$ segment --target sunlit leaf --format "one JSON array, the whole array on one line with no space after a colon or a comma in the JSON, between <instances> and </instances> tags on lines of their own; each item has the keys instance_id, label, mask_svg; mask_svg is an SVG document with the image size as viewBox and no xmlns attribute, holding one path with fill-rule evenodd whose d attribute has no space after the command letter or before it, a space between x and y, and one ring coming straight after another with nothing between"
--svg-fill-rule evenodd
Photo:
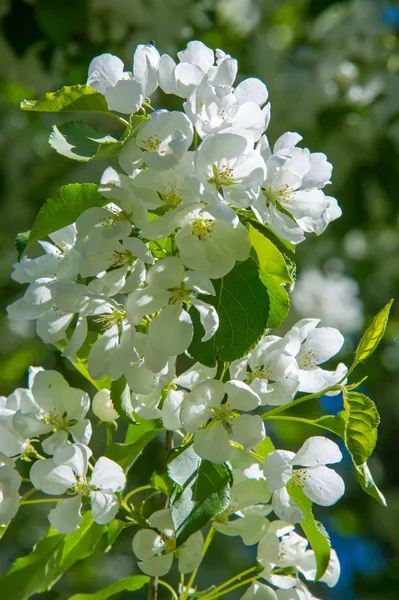
<instances>
[{"instance_id":1,"label":"sunlit leaf","mask_svg":"<svg viewBox=\"0 0 399 600\"><path fill-rule=\"evenodd\" d=\"M373 321L364 334L359 343L355 353L355 364L364 361L375 351L385 332L386 326L388 321L389 315L393 300L390 300L386 305L376 316Z\"/></svg>"},{"instance_id":2,"label":"sunlit leaf","mask_svg":"<svg viewBox=\"0 0 399 600\"><path fill-rule=\"evenodd\" d=\"M327 532L322 524L314 519L312 508L312 502L303 492L301 487L291 480L286 486L289 494L304 514L306 518L300 524L315 554L316 564L317 567L315 581L319 580L324 574L328 566L330 560L331 548L330 540Z\"/></svg>"}]
</instances>

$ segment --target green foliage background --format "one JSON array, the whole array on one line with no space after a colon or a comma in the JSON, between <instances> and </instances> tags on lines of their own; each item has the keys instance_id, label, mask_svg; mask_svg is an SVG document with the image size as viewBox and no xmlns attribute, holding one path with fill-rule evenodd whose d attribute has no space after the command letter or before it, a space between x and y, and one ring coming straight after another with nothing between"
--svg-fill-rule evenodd
<instances>
[{"instance_id":1,"label":"green foliage background","mask_svg":"<svg viewBox=\"0 0 399 600\"><path fill-rule=\"evenodd\" d=\"M29 229L40 206L61 185L73 182L97 182L106 164L102 161L80 164L57 155L46 142L53 122L59 125L72 117L20 112L19 102L68 85L86 82L88 63L96 55L107 51L121 56L129 70L135 45L155 40L159 51L173 54L191 39L199 39L212 48L220 47L238 59L240 77L258 76L268 84L272 106L272 121L268 133L272 141L286 130L300 131L309 149L326 153L334 166L331 194L338 198L344 214L322 237L301 244L297 252L298 271L315 266L325 272L342 272L358 281L365 325L399 289L398 183L399 179L399 8L382 0L200 0L0 0L1 33L0 38L0 187L1 225L0 280L2 309L0 317L0 392L6 395L24 382L29 364L61 369L71 383L84 387L82 378L50 348L46 348L23 323L10 326L3 308L22 293L22 288L9 278L15 258L14 239L17 233ZM323 598L395 600L398 596L399 574L399 472L397 465L399 430L399 310L395 303L385 338L373 358L357 374L370 376L362 389L376 401L381 417L377 450L370 464L378 485L384 491L389 505L386 510L362 493L347 460L340 469L347 482L347 493L328 523L344 567L343 587L324 593ZM78 592L91 591L137 571L130 545L130 537L122 538L113 555L101 555L79 563L52 591L40 596L49 600L64 599ZM217 538L202 569L202 583L220 582L245 564L253 553L231 539ZM47 527L45 513L34 523L22 509L0 546L0 570L4 573L12 560L28 551ZM302 431L286 426L272 431L281 446L297 448L315 430ZM137 462L137 482L145 481L145 474L157 468L156 445ZM361 334L357 331L350 332L341 360L348 360ZM171 98L158 96L153 102L176 108ZM113 122L106 123L108 133L116 136L121 133ZM105 127L100 117L90 117L90 125ZM121 599L132 597L128 592Z\"/></svg>"}]
</instances>

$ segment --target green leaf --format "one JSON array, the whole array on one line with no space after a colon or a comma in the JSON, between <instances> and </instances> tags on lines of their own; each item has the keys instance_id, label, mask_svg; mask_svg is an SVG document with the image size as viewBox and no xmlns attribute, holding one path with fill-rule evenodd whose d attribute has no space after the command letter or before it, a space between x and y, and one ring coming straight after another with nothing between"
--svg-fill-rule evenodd
<instances>
[{"instance_id":1,"label":"green leaf","mask_svg":"<svg viewBox=\"0 0 399 600\"><path fill-rule=\"evenodd\" d=\"M376 316L373 321L364 334L359 343L355 353L355 364L366 360L375 350L384 335L389 316L390 310L393 302L392 298L386 305Z\"/></svg>"},{"instance_id":2,"label":"green leaf","mask_svg":"<svg viewBox=\"0 0 399 600\"><path fill-rule=\"evenodd\" d=\"M296 249L296 245L289 242L277 236L274 232L267 224L262 224L257 220L251 218L248 222L248 224L259 232L265 237L271 241L281 252L287 252L291 254L295 254Z\"/></svg>"},{"instance_id":3,"label":"green leaf","mask_svg":"<svg viewBox=\"0 0 399 600\"><path fill-rule=\"evenodd\" d=\"M126 381L125 377L122 377L116 381L112 381L110 391L112 403L115 409L123 420L131 423L135 423L135 419L133 417L133 410L132 406L131 401L130 389Z\"/></svg>"},{"instance_id":4,"label":"green leaf","mask_svg":"<svg viewBox=\"0 0 399 600\"><path fill-rule=\"evenodd\" d=\"M47 93L38 100L26 100L22 101L20 106L22 110L28 111L51 112L108 112L108 106L105 97L100 93L87 85L77 85L73 86L66 86L55 92Z\"/></svg>"},{"instance_id":5,"label":"green leaf","mask_svg":"<svg viewBox=\"0 0 399 600\"><path fill-rule=\"evenodd\" d=\"M157 420L148 420L136 425L130 425L126 436L125 443L114 443L109 445L105 452L105 456L115 461L123 468L125 472L128 472L142 452L149 442L150 443L163 428L162 424Z\"/></svg>"},{"instance_id":6,"label":"green leaf","mask_svg":"<svg viewBox=\"0 0 399 600\"><path fill-rule=\"evenodd\" d=\"M169 498L173 490L173 483L171 479L165 474L161 475L155 472L151 475L150 483L154 488L163 493Z\"/></svg>"},{"instance_id":7,"label":"green leaf","mask_svg":"<svg viewBox=\"0 0 399 600\"><path fill-rule=\"evenodd\" d=\"M192 357L207 366L215 366L217 359L229 362L242 357L255 345L264 332L267 325L269 310L269 297L259 275L259 270L254 260L250 258L246 261L236 263L235 267L225 277L213 281L217 296L200 295L199 299L214 306L219 316L219 328L213 337L205 342L201 342L204 332L197 311L191 309L190 314L194 325L194 336L188 351Z\"/></svg>"},{"instance_id":8,"label":"green leaf","mask_svg":"<svg viewBox=\"0 0 399 600\"><path fill-rule=\"evenodd\" d=\"M343 394L345 413L345 429L344 438L345 444L350 454L354 464L358 466L366 462L372 453L377 441L377 428L379 424L379 417L377 409L373 401L361 393L348 391L344 389Z\"/></svg>"},{"instance_id":9,"label":"green leaf","mask_svg":"<svg viewBox=\"0 0 399 600\"><path fill-rule=\"evenodd\" d=\"M267 290L270 304L269 317L267 323L267 328L273 328L278 326L284 321L288 314L290 305L290 301L289 296L283 284L292 284L293 282L290 272L285 259L283 255L273 243L249 223L248 228L250 240L259 265L260 277Z\"/></svg>"},{"instance_id":10,"label":"green leaf","mask_svg":"<svg viewBox=\"0 0 399 600\"><path fill-rule=\"evenodd\" d=\"M275 448L271 439L269 436L267 436L252 450L262 458L262 463L266 456L275 450Z\"/></svg>"},{"instance_id":11,"label":"green leaf","mask_svg":"<svg viewBox=\"0 0 399 600\"><path fill-rule=\"evenodd\" d=\"M93 160L108 158L119 153L124 144L134 136L138 128L142 123L151 117L148 115L132 115L126 128L123 134L119 140L81 121L71 121L59 126L54 126L49 138L49 145L60 154L71 159L82 162L86 162Z\"/></svg>"},{"instance_id":12,"label":"green leaf","mask_svg":"<svg viewBox=\"0 0 399 600\"><path fill-rule=\"evenodd\" d=\"M270 306L269 314L267 322L267 328L275 328L282 324L288 315L290 304L290 299L286 290L283 285L277 282L274 277L264 272L260 271L260 278L267 290Z\"/></svg>"},{"instance_id":13,"label":"green leaf","mask_svg":"<svg viewBox=\"0 0 399 600\"><path fill-rule=\"evenodd\" d=\"M375 483L369 468L366 462L361 465L356 465L356 473L358 481L364 491L369 495L375 499L381 504L385 507L388 505L384 496Z\"/></svg>"},{"instance_id":14,"label":"green leaf","mask_svg":"<svg viewBox=\"0 0 399 600\"><path fill-rule=\"evenodd\" d=\"M135 575L116 581L102 589L94 593L80 594L76 594L68 598L68 600L106 600L116 594L123 591L137 591L149 583L150 577L142 575Z\"/></svg>"},{"instance_id":15,"label":"green leaf","mask_svg":"<svg viewBox=\"0 0 399 600\"><path fill-rule=\"evenodd\" d=\"M331 548L329 537L323 525L319 522L315 520L312 510L312 501L306 497L301 488L296 482L291 479L286 486L288 492L290 496L298 506L305 516L305 520L299 523L307 538L315 554L316 564L317 567L315 581L319 580L324 574L328 566L330 560Z\"/></svg>"},{"instance_id":16,"label":"green leaf","mask_svg":"<svg viewBox=\"0 0 399 600\"><path fill-rule=\"evenodd\" d=\"M169 475L177 484L176 490L171 499L171 512L176 534L177 547L181 545L192 535L203 527L216 515L224 511L229 506L230 488L232 481L231 474L226 465L212 463L206 460L199 459L190 446L176 456L173 456L168 466ZM176 459L177 463L173 464Z\"/></svg>"},{"instance_id":17,"label":"green leaf","mask_svg":"<svg viewBox=\"0 0 399 600\"><path fill-rule=\"evenodd\" d=\"M273 243L253 226L249 223L248 227L248 231L251 244L255 251L259 262L260 271L271 275L280 283L293 283L286 261L283 255Z\"/></svg>"},{"instance_id":18,"label":"green leaf","mask_svg":"<svg viewBox=\"0 0 399 600\"><path fill-rule=\"evenodd\" d=\"M15 241L15 245L18 255L18 262L19 262L28 244L29 239L30 235L30 230L23 232L17 234Z\"/></svg>"},{"instance_id":19,"label":"green leaf","mask_svg":"<svg viewBox=\"0 0 399 600\"><path fill-rule=\"evenodd\" d=\"M17 559L0 583L1 597L14 600L26 600L36 593L40 593L50 589L67 570L78 561L90 556L102 537L107 532L107 527L94 523L90 512L86 512L83 517L78 530L70 535L60 534L51 528L46 536L40 540L29 555Z\"/></svg>"},{"instance_id":20,"label":"green leaf","mask_svg":"<svg viewBox=\"0 0 399 600\"><path fill-rule=\"evenodd\" d=\"M102 206L110 202L98 192L96 184L90 183L82 184L76 183L63 186L52 196L46 201L39 211L32 227L28 242L28 246L54 232L75 222L82 212L92 207Z\"/></svg>"},{"instance_id":21,"label":"green leaf","mask_svg":"<svg viewBox=\"0 0 399 600\"><path fill-rule=\"evenodd\" d=\"M120 151L123 144L111 136L82 122L68 122L58 127L55 124L49 137L49 145L60 154L68 158L82 162L86 162L95 159L107 158L116 154Z\"/></svg>"}]
</instances>

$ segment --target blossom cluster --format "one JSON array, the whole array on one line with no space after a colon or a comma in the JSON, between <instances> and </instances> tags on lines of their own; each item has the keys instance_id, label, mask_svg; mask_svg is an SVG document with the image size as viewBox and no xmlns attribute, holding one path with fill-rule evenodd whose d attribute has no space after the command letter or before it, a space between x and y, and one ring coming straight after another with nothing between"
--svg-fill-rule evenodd
<instances>
[{"instance_id":1,"label":"blossom cluster","mask_svg":"<svg viewBox=\"0 0 399 600\"><path fill-rule=\"evenodd\" d=\"M214 51L194 40L178 56L178 63L149 44L136 48L132 71L125 71L121 59L107 53L90 62L87 84L104 96L110 110L123 115L135 115L131 132L118 154L119 168L107 167L98 188L103 202L81 212L76 221L49 234L49 239L39 241L44 253L35 259L24 256L14 267L12 279L27 286L24 295L8 307L9 319L33 321L42 342L56 345L69 359L79 352L87 358L88 377L95 382L124 380L128 387L133 417L140 421L159 420L163 428L182 437L200 459L219 465L226 462L233 475L229 507L213 518L213 527L222 534L241 536L245 545L258 544L257 560L262 569L259 575L266 583L255 582L242 598L313 598L302 579L315 579L316 559L306 540L293 530L306 517L289 492L289 486L298 486L307 498L323 507L332 505L345 493L343 480L330 466L343 458L337 444L320 435L307 439L297 453L275 449L259 460L256 449L266 437L262 407L280 407L291 403L299 393L338 393L331 388L344 381L348 369L340 362L333 371L320 366L339 352L345 339L337 329L319 326L319 319L303 318L281 337L268 331L242 356L221 368L202 364L189 351L199 319L203 344L213 339L219 329L221 315L215 307L216 283L249 257L252 250L247 225L250 221L293 246L305 240L305 234L320 234L341 214L336 200L323 192L333 170L325 155L298 146L302 136L287 131L271 146L265 134L270 118L267 87L258 79L248 78L235 85L237 61L220 50ZM0 404L0 520L6 524L18 511L21 478L15 467L18 457L33 462L29 477L35 490L57 498L48 518L54 528L66 535L78 529L83 507L90 501L93 520L103 526L128 507L122 493L128 483L125 471L106 455L95 460L90 445L93 415L108 425L120 417L109 388L99 389L91 402L87 393L71 387L59 373L31 366L28 389L18 389ZM180 545L169 505L149 516L132 540L139 567L151 577L166 574L176 555L180 573L194 572L202 560L203 537L199 530ZM152 110L150 98L158 88L183 100L183 111ZM339 560L333 551L323 581L334 586L339 574ZM244 467L235 464L237 450L257 459ZM192 359L189 368L181 370L179 356Z\"/></svg>"}]
</instances>

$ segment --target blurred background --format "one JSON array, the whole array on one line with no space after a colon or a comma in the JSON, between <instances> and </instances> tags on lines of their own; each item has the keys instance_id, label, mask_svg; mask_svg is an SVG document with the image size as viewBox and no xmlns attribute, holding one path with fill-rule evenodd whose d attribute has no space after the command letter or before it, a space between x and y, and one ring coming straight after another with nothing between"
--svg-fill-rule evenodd
<instances>
[{"instance_id":1,"label":"blurred background","mask_svg":"<svg viewBox=\"0 0 399 600\"><path fill-rule=\"evenodd\" d=\"M135 46L154 40L161 53L175 54L191 39L199 39L212 48L219 47L239 60L239 78L258 76L268 85L273 117L267 134L272 142L286 130L300 131L309 150L325 152L335 167L329 193L338 198L344 214L318 239L310 238L297 249L298 279L292 295L292 312L284 330L299 318L312 316L340 329L348 339L340 358L349 361L363 327L369 324L373 315L399 290L398 186L399 182L399 5L383 0L79 0L0 0L1 31L0 36L0 179L1 227L0 278L2 310L0 316L0 393L7 395L17 386L25 386L27 367L31 364L60 369L73 385L85 387L85 382L49 347L45 347L25 323L8 323L4 307L23 293L22 287L9 278L15 260L14 239L17 233L29 229L40 206L60 185L73 182L97 182L106 164L102 161L80 165L58 155L46 144L51 125L73 117L20 112L18 103L69 84L85 83L90 59L106 51L120 55L129 71ZM333 591L319 584L313 592L326 600L396 600L399 596L399 310L396 304L384 340L371 360L356 372L356 379L369 375L361 390L375 399L381 415L378 445L370 467L389 504L386 510L359 490L347 455L341 466L348 492L339 504L317 516L330 515L326 524L342 564L341 580ZM51 600L68 598L72 593L93 591L137 570L131 550L131 529L110 555L97 554L93 559L79 563L42 599ZM218 535L198 579L203 588L223 581L251 563L255 550ZM5 572L16 557L27 553L49 525L44 513L34 520L22 509L0 545L0 573ZM279 447L297 449L306 436L318 433L286 427L269 429ZM137 482L144 481L149 470L158 468L156 445L139 459L135 472ZM331 397L310 410L337 412L340 400ZM114 134L114 124L91 118L87 120ZM152 104L176 108L169 97L157 96ZM133 596L128 593L118 596L123 600Z\"/></svg>"}]
</instances>

